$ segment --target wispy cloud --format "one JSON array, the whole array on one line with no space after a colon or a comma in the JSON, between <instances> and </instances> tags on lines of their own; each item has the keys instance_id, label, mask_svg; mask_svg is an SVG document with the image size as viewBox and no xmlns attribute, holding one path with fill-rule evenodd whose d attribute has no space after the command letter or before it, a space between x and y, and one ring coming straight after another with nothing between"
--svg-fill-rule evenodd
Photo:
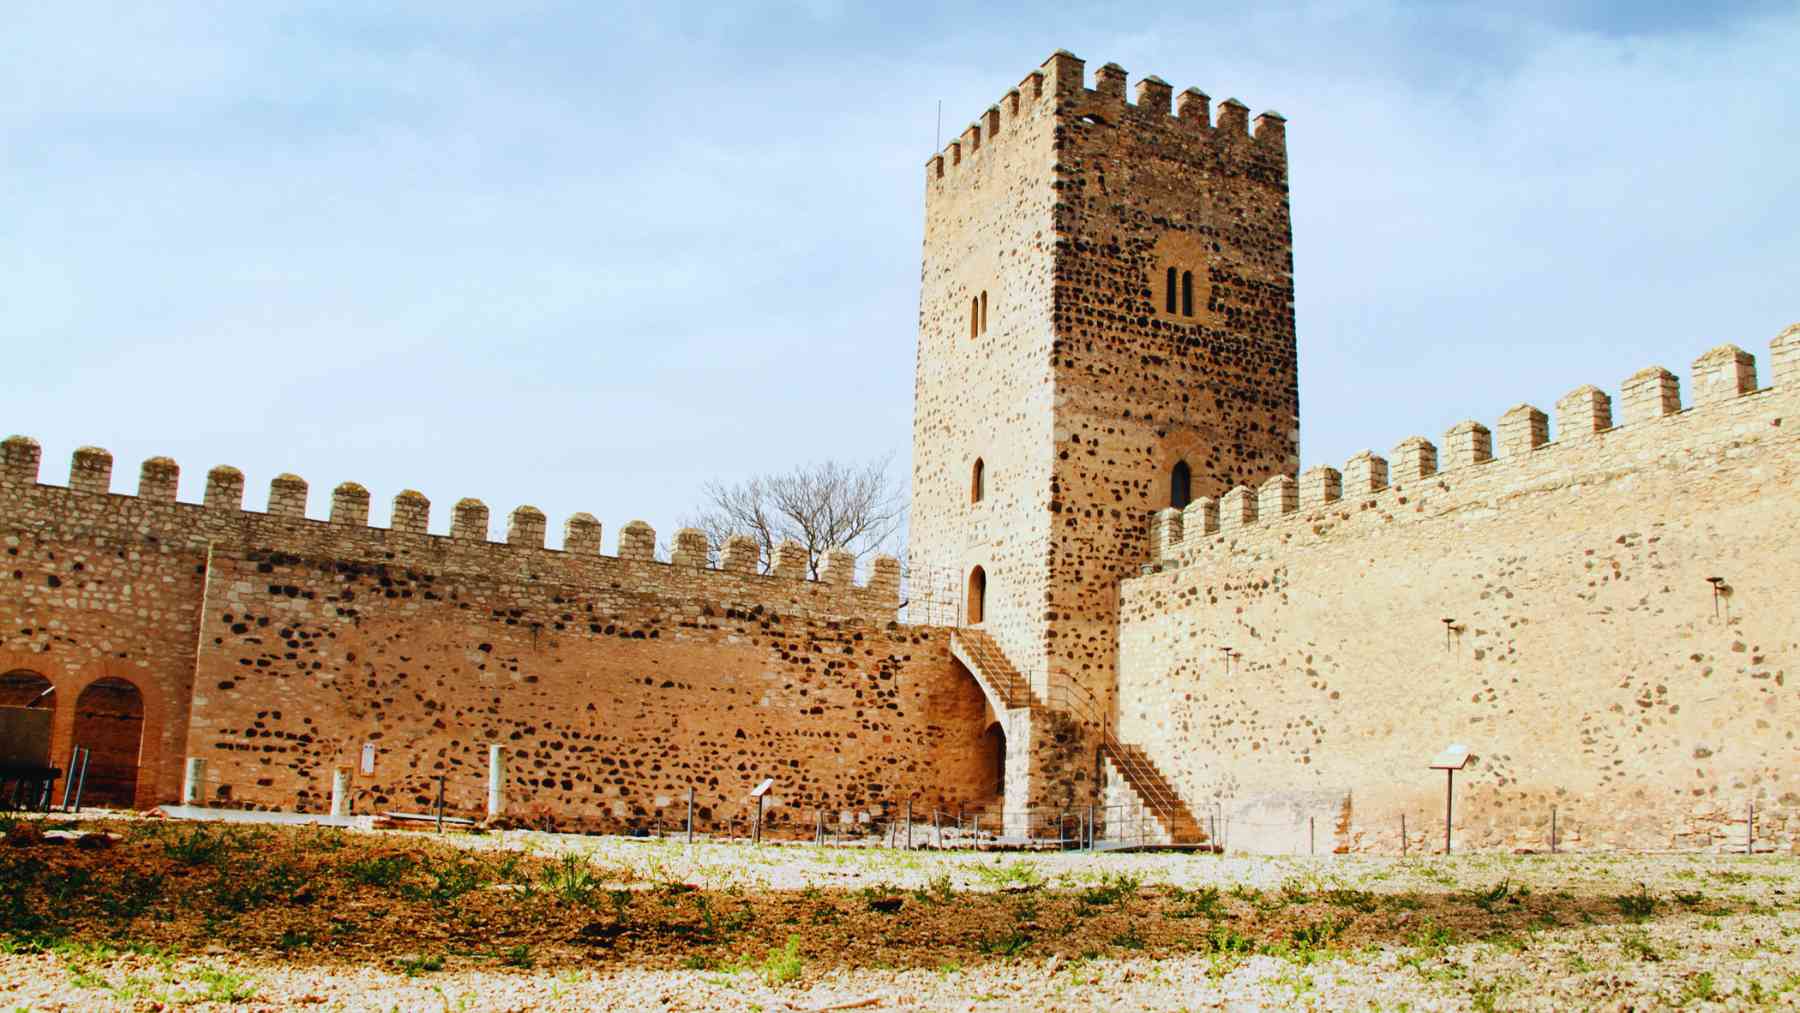
<instances>
[{"instance_id":1,"label":"wispy cloud","mask_svg":"<svg viewBox=\"0 0 1800 1013\"><path fill-rule=\"evenodd\" d=\"M1676 367L1717 341L1756 347L1794 317L1800 150L1800 16L1788 5L1385 5L1321 2L1192 14L1122 5L1074 8L944 5L605 6L588 4L242 5L14 5L0 37L0 335L8 352L6 429L44 438L50 476L78 442L114 449L122 490L142 457L169 452L184 463L183 497L197 498L205 467L224 460L247 468L254 489L285 469L312 479L316 515L335 481L362 480L381 498L412 485L441 505L480 495L500 514L528 500L558 519L577 509L672 528L703 482L829 455L867 457L908 445L923 173L940 99L950 135L1058 46L1289 115L1302 357L1303 457L1319 464L1564 392L1659 360Z\"/></svg>"}]
</instances>

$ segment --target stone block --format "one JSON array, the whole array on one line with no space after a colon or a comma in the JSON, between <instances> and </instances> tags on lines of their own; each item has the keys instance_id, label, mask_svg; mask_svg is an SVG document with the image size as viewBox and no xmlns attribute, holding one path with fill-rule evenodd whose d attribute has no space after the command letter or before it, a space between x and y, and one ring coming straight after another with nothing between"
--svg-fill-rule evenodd
<instances>
[{"instance_id":1,"label":"stone block","mask_svg":"<svg viewBox=\"0 0 1800 1013\"><path fill-rule=\"evenodd\" d=\"M1342 474L1336 469L1325 466L1317 466L1302 473L1299 484L1299 503L1302 508L1312 508L1339 501L1342 495Z\"/></svg>"},{"instance_id":2,"label":"stone block","mask_svg":"<svg viewBox=\"0 0 1800 1013\"><path fill-rule=\"evenodd\" d=\"M1484 463L1492 459L1492 440L1491 431L1479 422L1467 420L1454 426L1447 432L1444 450L1444 465L1445 469L1464 467Z\"/></svg>"},{"instance_id":3,"label":"stone block","mask_svg":"<svg viewBox=\"0 0 1800 1013\"><path fill-rule=\"evenodd\" d=\"M141 465L137 494L140 499L162 502L173 502L177 498L180 470L179 465L171 458L160 456L148 459Z\"/></svg>"},{"instance_id":4,"label":"stone block","mask_svg":"<svg viewBox=\"0 0 1800 1013\"><path fill-rule=\"evenodd\" d=\"M1692 365L1693 401L1696 406L1730 400L1757 390L1757 385L1754 355L1734 345L1726 344L1714 348L1697 358Z\"/></svg>"},{"instance_id":5,"label":"stone block","mask_svg":"<svg viewBox=\"0 0 1800 1013\"><path fill-rule=\"evenodd\" d=\"M1676 413L1681 410L1678 381L1674 374L1659 366L1652 366L1633 374L1621 384L1621 396L1627 423L1640 422Z\"/></svg>"},{"instance_id":6,"label":"stone block","mask_svg":"<svg viewBox=\"0 0 1800 1013\"><path fill-rule=\"evenodd\" d=\"M1597 387L1585 384L1567 394L1556 403L1556 423L1559 440L1566 441L1589 436L1613 428L1611 397Z\"/></svg>"},{"instance_id":7,"label":"stone block","mask_svg":"<svg viewBox=\"0 0 1800 1013\"><path fill-rule=\"evenodd\" d=\"M1546 413L1528 404L1519 404L1508 410L1499 421L1499 452L1502 457L1514 457L1523 455L1549 442L1549 420Z\"/></svg>"},{"instance_id":8,"label":"stone block","mask_svg":"<svg viewBox=\"0 0 1800 1013\"><path fill-rule=\"evenodd\" d=\"M371 496L368 490L360 484L348 481L338 485L333 491L329 520L333 524L363 527L368 525L371 502Z\"/></svg>"}]
</instances>

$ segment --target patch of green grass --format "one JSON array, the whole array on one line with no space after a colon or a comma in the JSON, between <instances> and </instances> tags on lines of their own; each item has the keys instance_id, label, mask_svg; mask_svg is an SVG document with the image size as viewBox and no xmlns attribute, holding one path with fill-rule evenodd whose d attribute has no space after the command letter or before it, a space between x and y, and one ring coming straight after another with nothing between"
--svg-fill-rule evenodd
<instances>
[{"instance_id":1,"label":"patch of green grass","mask_svg":"<svg viewBox=\"0 0 1800 1013\"><path fill-rule=\"evenodd\" d=\"M1680 995L1680 1000L1683 1005L1694 1002L1707 1002L1717 998L1717 989L1712 972L1706 971L1698 974L1686 981Z\"/></svg>"},{"instance_id":2,"label":"patch of green grass","mask_svg":"<svg viewBox=\"0 0 1800 1013\"><path fill-rule=\"evenodd\" d=\"M397 958L395 963L399 970L410 978L425 973L441 971L445 965L445 957L441 954L409 954Z\"/></svg>"},{"instance_id":3,"label":"patch of green grass","mask_svg":"<svg viewBox=\"0 0 1800 1013\"><path fill-rule=\"evenodd\" d=\"M805 962L799 951L799 937L791 934L782 948L770 950L760 966L759 970L765 981L771 986L785 984L798 979L804 970Z\"/></svg>"},{"instance_id":4,"label":"patch of green grass","mask_svg":"<svg viewBox=\"0 0 1800 1013\"><path fill-rule=\"evenodd\" d=\"M1123 949L1140 950L1144 948L1146 944L1144 939L1134 924L1116 935L1111 940L1112 945Z\"/></svg>"},{"instance_id":5,"label":"patch of green grass","mask_svg":"<svg viewBox=\"0 0 1800 1013\"><path fill-rule=\"evenodd\" d=\"M1634 921L1642 922L1653 916L1658 906L1658 901L1647 891L1647 886L1641 884L1637 893L1623 894L1616 897L1615 901L1622 915Z\"/></svg>"},{"instance_id":6,"label":"patch of green grass","mask_svg":"<svg viewBox=\"0 0 1800 1013\"><path fill-rule=\"evenodd\" d=\"M985 955L1007 957L1014 957L1024 952L1032 942L1030 934L1016 927L1003 934L985 934L976 941L976 949Z\"/></svg>"},{"instance_id":7,"label":"patch of green grass","mask_svg":"<svg viewBox=\"0 0 1800 1013\"><path fill-rule=\"evenodd\" d=\"M507 966L528 969L535 965L535 958L529 945L521 944L510 947L502 956L502 965Z\"/></svg>"},{"instance_id":8,"label":"patch of green grass","mask_svg":"<svg viewBox=\"0 0 1800 1013\"><path fill-rule=\"evenodd\" d=\"M163 840L163 849L166 855L173 860L191 866L214 864L225 855L229 842L228 838L213 832L203 824L192 824Z\"/></svg>"},{"instance_id":9,"label":"patch of green grass","mask_svg":"<svg viewBox=\"0 0 1800 1013\"><path fill-rule=\"evenodd\" d=\"M546 868L541 875L542 886L549 892L567 903L590 907L601 886L602 878L591 862L584 856L568 852ZM615 896L612 901L621 914L630 900L629 891L613 891L626 894L623 903Z\"/></svg>"},{"instance_id":10,"label":"patch of green grass","mask_svg":"<svg viewBox=\"0 0 1800 1013\"><path fill-rule=\"evenodd\" d=\"M200 994L200 1000L218 1003L237 1003L250 999L258 989L256 983L247 976L223 969L208 967L197 970L196 976L205 989Z\"/></svg>"},{"instance_id":11,"label":"patch of green grass","mask_svg":"<svg viewBox=\"0 0 1800 1013\"><path fill-rule=\"evenodd\" d=\"M391 888L401 883L413 869L415 862L407 855L382 855L353 860L340 866L344 876L352 882L362 885L383 888Z\"/></svg>"},{"instance_id":12,"label":"patch of green grass","mask_svg":"<svg viewBox=\"0 0 1800 1013\"><path fill-rule=\"evenodd\" d=\"M1497 907L1509 901L1515 906L1520 903L1519 898L1512 892L1510 880L1504 880L1487 889L1477 888L1467 891L1465 895L1472 904L1481 910L1490 914L1495 912Z\"/></svg>"},{"instance_id":13,"label":"patch of green grass","mask_svg":"<svg viewBox=\"0 0 1800 1013\"><path fill-rule=\"evenodd\" d=\"M1173 896L1176 905L1168 912L1170 917L1181 918L1205 917L1209 919L1218 917L1221 913L1221 894L1218 886L1208 886L1193 890L1186 890L1176 887Z\"/></svg>"},{"instance_id":14,"label":"patch of green grass","mask_svg":"<svg viewBox=\"0 0 1800 1013\"><path fill-rule=\"evenodd\" d=\"M996 889L1011 888L1029 890L1041 888L1045 882L1043 874L1034 864L1022 861L1015 861L1005 864L977 865L974 870L978 878L985 884Z\"/></svg>"},{"instance_id":15,"label":"patch of green grass","mask_svg":"<svg viewBox=\"0 0 1800 1013\"><path fill-rule=\"evenodd\" d=\"M1646 933L1640 930L1622 932L1620 939L1620 948L1623 953L1640 961L1651 962L1661 961L1664 957Z\"/></svg>"},{"instance_id":16,"label":"patch of green grass","mask_svg":"<svg viewBox=\"0 0 1800 1013\"><path fill-rule=\"evenodd\" d=\"M1104 875L1099 884L1084 890L1077 897L1082 905L1094 907L1123 905L1126 901L1136 896L1141 884L1141 876L1120 872Z\"/></svg>"}]
</instances>

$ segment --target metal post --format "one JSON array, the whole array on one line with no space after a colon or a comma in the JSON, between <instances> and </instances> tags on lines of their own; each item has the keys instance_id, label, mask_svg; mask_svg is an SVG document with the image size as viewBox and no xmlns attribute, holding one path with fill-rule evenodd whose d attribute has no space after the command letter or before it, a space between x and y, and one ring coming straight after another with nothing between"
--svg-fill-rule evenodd
<instances>
[{"instance_id":1,"label":"metal post","mask_svg":"<svg viewBox=\"0 0 1800 1013\"><path fill-rule=\"evenodd\" d=\"M756 795L755 821L752 830L752 844L757 846L761 843L763 808L763 795Z\"/></svg>"},{"instance_id":2,"label":"metal post","mask_svg":"<svg viewBox=\"0 0 1800 1013\"><path fill-rule=\"evenodd\" d=\"M687 792L687 811L686 834L687 843L692 845L694 836L694 789L690 786Z\"/></svg>"},{"instance_id":3,"label":"metal post","mask_svg":"<svg viewBox=\"0 0 1800 1013\"><path fill-rule=\"evenodd\" d=\"M1557 830L1557 808L1553 805L1551 817L1550 848L1552 854L1556 854L1558 849Z\"/></svg>"},{"instance_id":4,"label":"metal post","mask_svg":"<svg viewBox=\"0 0 1800 1013\"><path fill-rule=\"evenodd\" d=\"M943 845L941 833L940 815L938 811L934 808L932 812L932 842L934 848L941 849Z\"/></svg>"},{"instance_id":5,"label":"metal post","mask_svg":"<svg viewBox=\"0 0 1800 1013\"><path fill-rule=\"evenodd\" d=\"M1087 807L1087 844L1089 851L1094 848L1095 842L1096 830L1094 816L1095 806L1090 803Z\"/></svg>"},{"instance_id":6,"label":"metal post","mask_svg":"<svg viewBox=\"0 0 1800 1013\"><path fill-rule=\"evenodd\" d=\"M82 748L81 753L79 780L76 785L74 804L74 810L79 811L81 807L81 800L85 786L85 776L91 756L91 748Z\"/></svg>"},{"instance_id":7,"label":"metal post","mask_svg":"<svg viewBox=\"0 0 1800 1013\"><path fill-rule=\"evenodd\" d=\"M1402 854L1403 858L1407 856L1408 844L1406 818L1404 811L1401 815L1401 834Z\"/></svg>"},{"instance_id":8,"label":"metal post","mask_svg":"<svg viewBox=\"0 0 1800 1013\"><path fill-rule=\"evenodd\" d=\"M1754 830L1755 810L1754 803L1752 799L1748 804L1748 813L1746 843L1746 855L1754 855Z\"/></svg>"},{"instance_id":9,"label":"metal post","mask_svg":"<svg viewBox=\"0 0 1800 1013\"><path fill-rule=\"evenodd\" d=\"M80 746L72 746L71 757L64 779L65 789L61 804L61 809L66 812L69 810L69 804L75 780L77 759L79 755Z\"/></svg>"},{"instance_id":10,"label":"metal post","mask_svg":"<svg viewBox=\"0 0 1800 1013\"><path fill-rule=\"evenodd\" d=\"M1316 856L1316 817L1309 815L1309 856Z\"/></svg>"},{"instance_id":11,"label":"metal post","mask_svg":"<svg viewBox=\"0 0 1800 1013\"><path fill-rule=\"evenodd\" d=\"M906 804L906 850L912 850L913 844L912 826L913 822L912 813L912 801L909 799Z\"/></svg>"},{"instance_id":12,"label":"metal post","mask_svg":"<svg viewBox=\"0 0 1800 1013\"><path fill-rule=\"evenodd\" d=\"M822 847L825 843L825 828L824 817L822 809L815 810L816 818L815 843Z\"/></svg>"},{"instance_id":13,"label":"metal post","mask_svg":"<svg viewBox=\"0 0 1800 1013\"><path fill-rule=\"evenodd\" d=\"M443 830L446 774L439 774L438 779L438 788L435 807L436 817L436 832L441 834Z\"/></svg>"},{"instance_id":14,"label":"metal post","mask_svg":"<svg viewBox=\"0 0 1800 1013\"><path fill-rule=\"evenodd\" d=\"M1446 768L1446 803L1445 826L1445 854L1449 855L1451 851L1451 839L1453 792L1453 769Z\"/></svg>"}]
</instances>

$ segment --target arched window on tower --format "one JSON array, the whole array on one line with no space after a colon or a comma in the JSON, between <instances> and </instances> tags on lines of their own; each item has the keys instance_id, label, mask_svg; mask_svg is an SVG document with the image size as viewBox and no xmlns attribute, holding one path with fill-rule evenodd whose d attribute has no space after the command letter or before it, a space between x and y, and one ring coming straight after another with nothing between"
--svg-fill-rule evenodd
<instances>
[{"instance_id":1,"label":"arched window on tower","mask_svg":"<svg viewBox=\"0 0 1800 1013\"><path fill-rule=\"evenodd\" d=\"M983 622L985 611L986 576L982 567L976 565L969 574L966 602L967 622L970 625L978 625Z\"/></svg>"},{"instance_id":2,"label":"arched window on tower","mask_svg":"<svg viewBox=\"0 0 1800 1013\"><path fill-rule=\"evenodd\" d=\"M1171 266L1166 273L1165 296L1165 311L1172 314L1177 310L1177 269Z\"/></svg>"},{"instance_id":3,"label":"arched window on tower","mask_svg":"<svg viewBox=\"0 0 1800 1013\"><path fill-rule=\"evenodd\" d=\"M1170 506L1177 509L1184 509L1191 502L1191 472L1188 464L1183 460L1176 463L1172 470L1170 480Z\"/></svg>"},{"instance_id":4,"label":"arched window on tower","mask_svg":"<svg viewBox=\"0 0 1800 1013\"><path fill-rule=\"evenodd\" d=\"M979 309L980 333L985 334L988 329L988 293L984 290L980 296Z\"/></svg>"},{"instance_id":5,"label":"arched window on tower","mask_svg":"<svg viewBox=\"0 0 1800 1013\"><path fill-rule=\"evenodd\" d=\"M1193 316L1193 276L1191 271L1183 271L1182 276L1182 313L1186 316Z\"/></svg>"},{"instance_id":6,"label":"arched window on tower","mask_svg":"<svg viewBox=\"0 0 1800 1013\"><path fill-rule=\"evenodd\" d=\"M980 503L985 497L985 467L982 458L977 458L972 466L971 481L971 503Z\"/></svg>"},{"instance_id":7,"label":"arched window on tower","mask_svg":"<svg viewBox=\"0 0 1800 1013\"><path fill-rule=\"evenodd\" d=\"M970 338L974 338L979 334L980 316L980 301L978 297L972 297L970 314L969 333Z\"/></svg>"}]
</instances>

